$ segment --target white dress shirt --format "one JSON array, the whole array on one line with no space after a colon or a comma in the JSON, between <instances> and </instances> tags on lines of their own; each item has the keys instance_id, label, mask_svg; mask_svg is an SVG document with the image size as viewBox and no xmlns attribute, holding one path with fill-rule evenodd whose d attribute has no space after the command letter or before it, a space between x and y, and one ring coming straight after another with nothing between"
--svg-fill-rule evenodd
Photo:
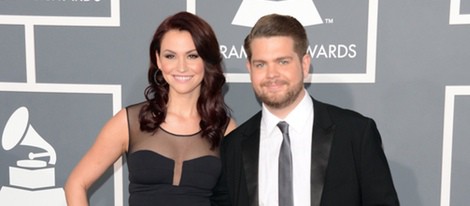
<instances>
[{"instance_id":1,"label":"white dress shirt","mask_svg":"<svg viewBox=\"0 0 470 206\"><path fill-rule=\"evenodd\" d=\"M293 188L294 196L293 198L295 206L310 206L310 183L311 151L313 123L314 114L313 109L313 102L305 88L305 96L296 108L284 119L280 119L268 111L264 104L262 107L262 115L260 133L259 168L259 206L278 206L278 159L280 151L280 147L282 142L282 134L276 124L280 121L286 121L289 125L289 133L292 151L293 171Z\"/></svg>"}]
</instances>

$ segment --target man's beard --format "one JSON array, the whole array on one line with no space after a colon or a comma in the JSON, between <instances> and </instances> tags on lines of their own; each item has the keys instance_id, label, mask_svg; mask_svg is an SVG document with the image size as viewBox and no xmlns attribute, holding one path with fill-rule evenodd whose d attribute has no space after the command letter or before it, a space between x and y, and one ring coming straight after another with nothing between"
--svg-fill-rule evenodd
<instances>
[{"instance_id":1,"label":"man's beard","mask_svg":"<svg viewBox=\"0 0 470 206\"><path fill-rule=\"evenodd\" d=\"M303 82L299 82L292 86L293 87L288 90L287 91L285 95L278 97L271 97L267 95L255 90L256 95L266 106L277 109L281 109L286 107L292 104L297 99L303 88ZM263 86L261 87L265 86L271 82L266 82L260 85ZM280 81L284 84L288 84L288 83L282 80L277 80L275 81Z\"/></svg>"}]
</instances>

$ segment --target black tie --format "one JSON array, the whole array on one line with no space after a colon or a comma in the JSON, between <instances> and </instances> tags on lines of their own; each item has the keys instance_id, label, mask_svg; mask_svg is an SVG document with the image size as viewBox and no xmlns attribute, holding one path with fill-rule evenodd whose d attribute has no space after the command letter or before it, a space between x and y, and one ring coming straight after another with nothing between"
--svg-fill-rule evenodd
<instances>
[{"instance_id":1,"label":"black tie","mask_svg":"<svg viewBox=\"0 0 470 206\"><path fill-rule=\"evenodd\" d=\"M283 140L281 146L279 157L279 195L279 206L293 206L293 183L292 179L293 175L292 158L290 142L289 134L288 129L289 126L287 122L282 121L277 124L281 131L283 136Z\"/></svg>"}]
</instances>

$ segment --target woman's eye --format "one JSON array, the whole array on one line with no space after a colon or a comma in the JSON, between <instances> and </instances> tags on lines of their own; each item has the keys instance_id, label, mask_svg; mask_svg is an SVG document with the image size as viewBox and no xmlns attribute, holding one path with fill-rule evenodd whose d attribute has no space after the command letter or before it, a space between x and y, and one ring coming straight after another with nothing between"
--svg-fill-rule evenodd
<instances>
[{"instance_id":1,"label":"woman's eye","mask_svg":"<svg viewBox=\"0 0 470 206\"><path fill-rule=\"evenodd\" d=\"M167 54L163 56L167 59L173 59L174 57L175 56L171 54Z\"/></svg>"},{"instance_id":2,"label":"woman's eye","mask_svg":"<svg viewBox=\"0 0 470 206\"><path fill-rule=\"evenodd\" d=\"M199 58L199 55L195 54L191 54L188 56L190 59L194 59Z\"/></svg>"}]
</instances>

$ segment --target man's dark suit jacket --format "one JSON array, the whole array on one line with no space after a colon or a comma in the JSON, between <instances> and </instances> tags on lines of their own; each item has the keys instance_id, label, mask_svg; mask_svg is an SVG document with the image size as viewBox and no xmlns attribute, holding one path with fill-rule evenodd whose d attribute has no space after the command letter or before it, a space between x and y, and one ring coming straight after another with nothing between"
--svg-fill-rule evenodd
<instances>
[{"instance_id":1,"label":"man's dark suit jacket","mask_svg":"<svg viewBox=\"0 0 470 206\"><path fill-rule=\"evenodd\" d=\"M314 110L314 119L312 140L311 174L311 206L361 206L372 205L391 206L399 205L398 199L389 168L382 146L381 138L374 121L355 112L313 100ZM261 111L252 117L224 138L221 148L221 155L223 166L223 170L219 184L215 191L215 200L224 198L217 192L228 191L228 196L233 206L253 206L258 205L258 170L260 131ZM277 157L272 157L273 161L277 161Z\"/></svg>"}]
</instances>

